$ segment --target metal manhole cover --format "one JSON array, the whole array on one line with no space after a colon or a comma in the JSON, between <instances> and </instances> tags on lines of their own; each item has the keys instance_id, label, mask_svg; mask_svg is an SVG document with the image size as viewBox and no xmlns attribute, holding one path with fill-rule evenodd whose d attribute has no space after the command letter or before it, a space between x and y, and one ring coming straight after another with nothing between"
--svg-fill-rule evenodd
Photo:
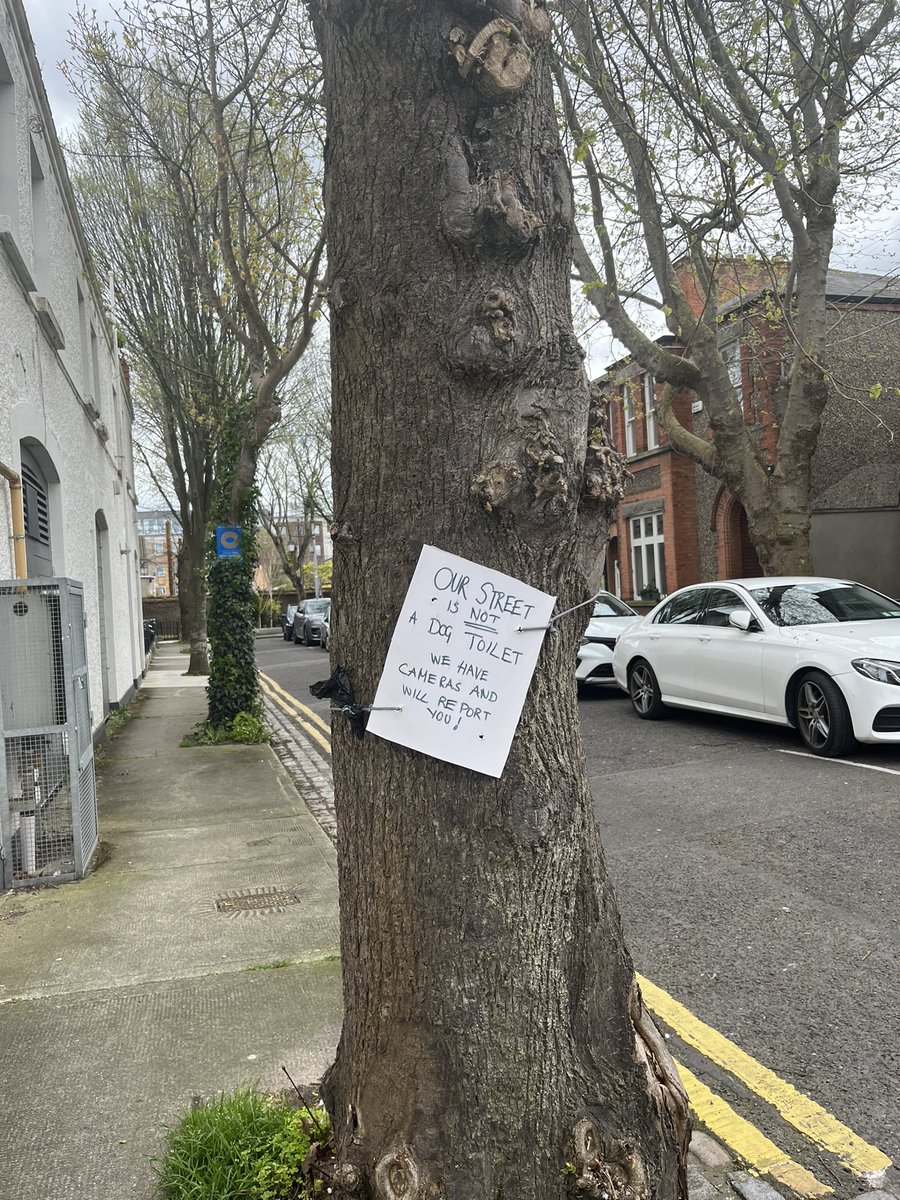
<instances>
[{"instance_id":1,"label":"metal manhole cover","mask_svg":"<svg viewBox=\"0 0 900 1200\"><path fill-rule=\"evenodd\" d=\"M267 914L282 912L287 906L299 903L299 897L293 892L271 887L262 887L225 894L216 898L215 907L217 911L226 915Z\"/></svg>"}]
</instances>

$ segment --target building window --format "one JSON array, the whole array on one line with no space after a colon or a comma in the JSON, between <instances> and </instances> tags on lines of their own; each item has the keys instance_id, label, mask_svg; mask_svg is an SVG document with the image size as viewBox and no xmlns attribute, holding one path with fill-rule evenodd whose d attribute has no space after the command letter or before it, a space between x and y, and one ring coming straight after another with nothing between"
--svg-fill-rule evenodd
<instances>
[{"instance_id":1,"label":"building window","mask_svg":"<svg viewBox=\"0 0 900 1200\"><path fill-rule=\"evenodd\" d=\"M35 282L39 292L46 294L49 274L49 224L47 198L47 185L34 143L30 142L31 199L32 205L33 272Z\"/></svg>"},{"instance_id":2,"label":"building window","mask_svg":"<svg viewBox=\"0 0 900 1200\"><path fill-rule=\"evenodd\" d=\"M91 367L93 382L93 395L95 407L99 413L101 411L100 396L100 372L99 343L98 336L92 324L90 330L91 362Z\"/></svg>"},{"instance_id":3,"label":"building window","mask_svg":"<svg viewBox=\"0 0 900 1200\"><path fill-rule=\"evenodd\" d=\"M6 58L0 47L0 213L9 219L12 232L18 239L19 227L18 172L16 102L16 91L12 75Z\"/></svg>"},{"instance_id":4,"label":"building window","mask_svg":"<svg viewBox=\"0 0 900 1200\"><path fill-rule=\"evenodd\" d=\"M83 399L93 395L89 351L89 342L86 300L80 285L76 282L78 313L80 346L82 365L82 395Z\"/></svg>"},{"instance_id":5,"label":"building window","mask_svg":"<svg viewBox=\"0 0 900 1200\"><path fill-rule=\"evenodd\" d=\"M627 383L622 389L623 407L625 430L625 451L626 457L634 457L636 453L636 425L633 394L630 387Z\"/></svg>"},{"instance_id":6,"label":"building window","mask_svg":"<svg viewBox=\"0 0 900 1200\"><path fill-rule=\"evenodd\" d=\"M643 392L646 428L646 442L648 451L659 447L657 412L656 390L654 378L651 373L646 373L643 378Z\"/></svg>"},{"instance_id":7,"label":"building window","mask_svg":"<svg viewBox=\"0 0 900 1200\"><path fill-rule=\"evenodd\" d=\"M630 522L632 550L633 590L636 596L655 591L662 595L666 589L663 513L632 518Z\"/></svg>"}]
</instances>

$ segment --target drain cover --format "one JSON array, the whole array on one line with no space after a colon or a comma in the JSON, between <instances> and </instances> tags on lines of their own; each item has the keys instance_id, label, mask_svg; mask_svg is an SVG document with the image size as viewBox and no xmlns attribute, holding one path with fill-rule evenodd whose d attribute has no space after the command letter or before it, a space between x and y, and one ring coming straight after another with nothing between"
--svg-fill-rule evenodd
<instances>
[{"instance_id":1,"label":"drain cover","mask_svg":"<svg viewBox=\"0 0 900 1200\"><path fill-rule=\"evenodd\" d=\"M293 892L271 887L262 887L225 894L216 898L215 905L217 911L227 915L241 915L250 913L265 914L282 912L287 906L299 903L299 897Z\"/></svg>"}]
</instances>

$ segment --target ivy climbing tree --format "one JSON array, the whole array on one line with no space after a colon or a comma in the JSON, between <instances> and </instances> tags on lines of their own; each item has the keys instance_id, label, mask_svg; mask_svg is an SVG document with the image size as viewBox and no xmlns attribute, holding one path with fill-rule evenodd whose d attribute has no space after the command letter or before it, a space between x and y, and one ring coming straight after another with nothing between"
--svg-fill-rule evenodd
<instances>
[{"instance_id":1,"label":"ivy climbing tree","mask_svg":"<svg viewBox=\"0 0 900 1200\"><path fill-rule=\"evenodd\" d=\"M209 596L208 623L211 657L208 691L210 725L215 728L231 725L239 713L262 716L255 656L255 625L256 603L253 582L257 561L256 516L256 495L253 489L246 491L236 512L232 506L233 480L239 458L244 425L249 418L249 412L239 410L232 418L221 440L217 466L218 495L213 509L213 525L209 540ZM217 557L215 527L217 523L239 525L242 552L237 557Z\"/></svg>"}]
</instances>

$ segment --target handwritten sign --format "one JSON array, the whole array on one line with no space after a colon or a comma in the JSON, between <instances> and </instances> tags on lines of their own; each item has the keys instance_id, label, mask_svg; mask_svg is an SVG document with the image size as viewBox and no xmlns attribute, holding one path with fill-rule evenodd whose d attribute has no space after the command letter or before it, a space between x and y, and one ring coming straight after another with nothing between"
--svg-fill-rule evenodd
<instances>
[{"instance_id":1,"label":"handwritten sign","mask_svg":"<svg viewBox=\"0 0 900 1200\"><path fill-rule=\"evenodd\" d=\"M501 573L427 545L422 550L393 635L366 731L439 759L496 777L502 774L556 598Z\"/></svg>"}]
</instances>

